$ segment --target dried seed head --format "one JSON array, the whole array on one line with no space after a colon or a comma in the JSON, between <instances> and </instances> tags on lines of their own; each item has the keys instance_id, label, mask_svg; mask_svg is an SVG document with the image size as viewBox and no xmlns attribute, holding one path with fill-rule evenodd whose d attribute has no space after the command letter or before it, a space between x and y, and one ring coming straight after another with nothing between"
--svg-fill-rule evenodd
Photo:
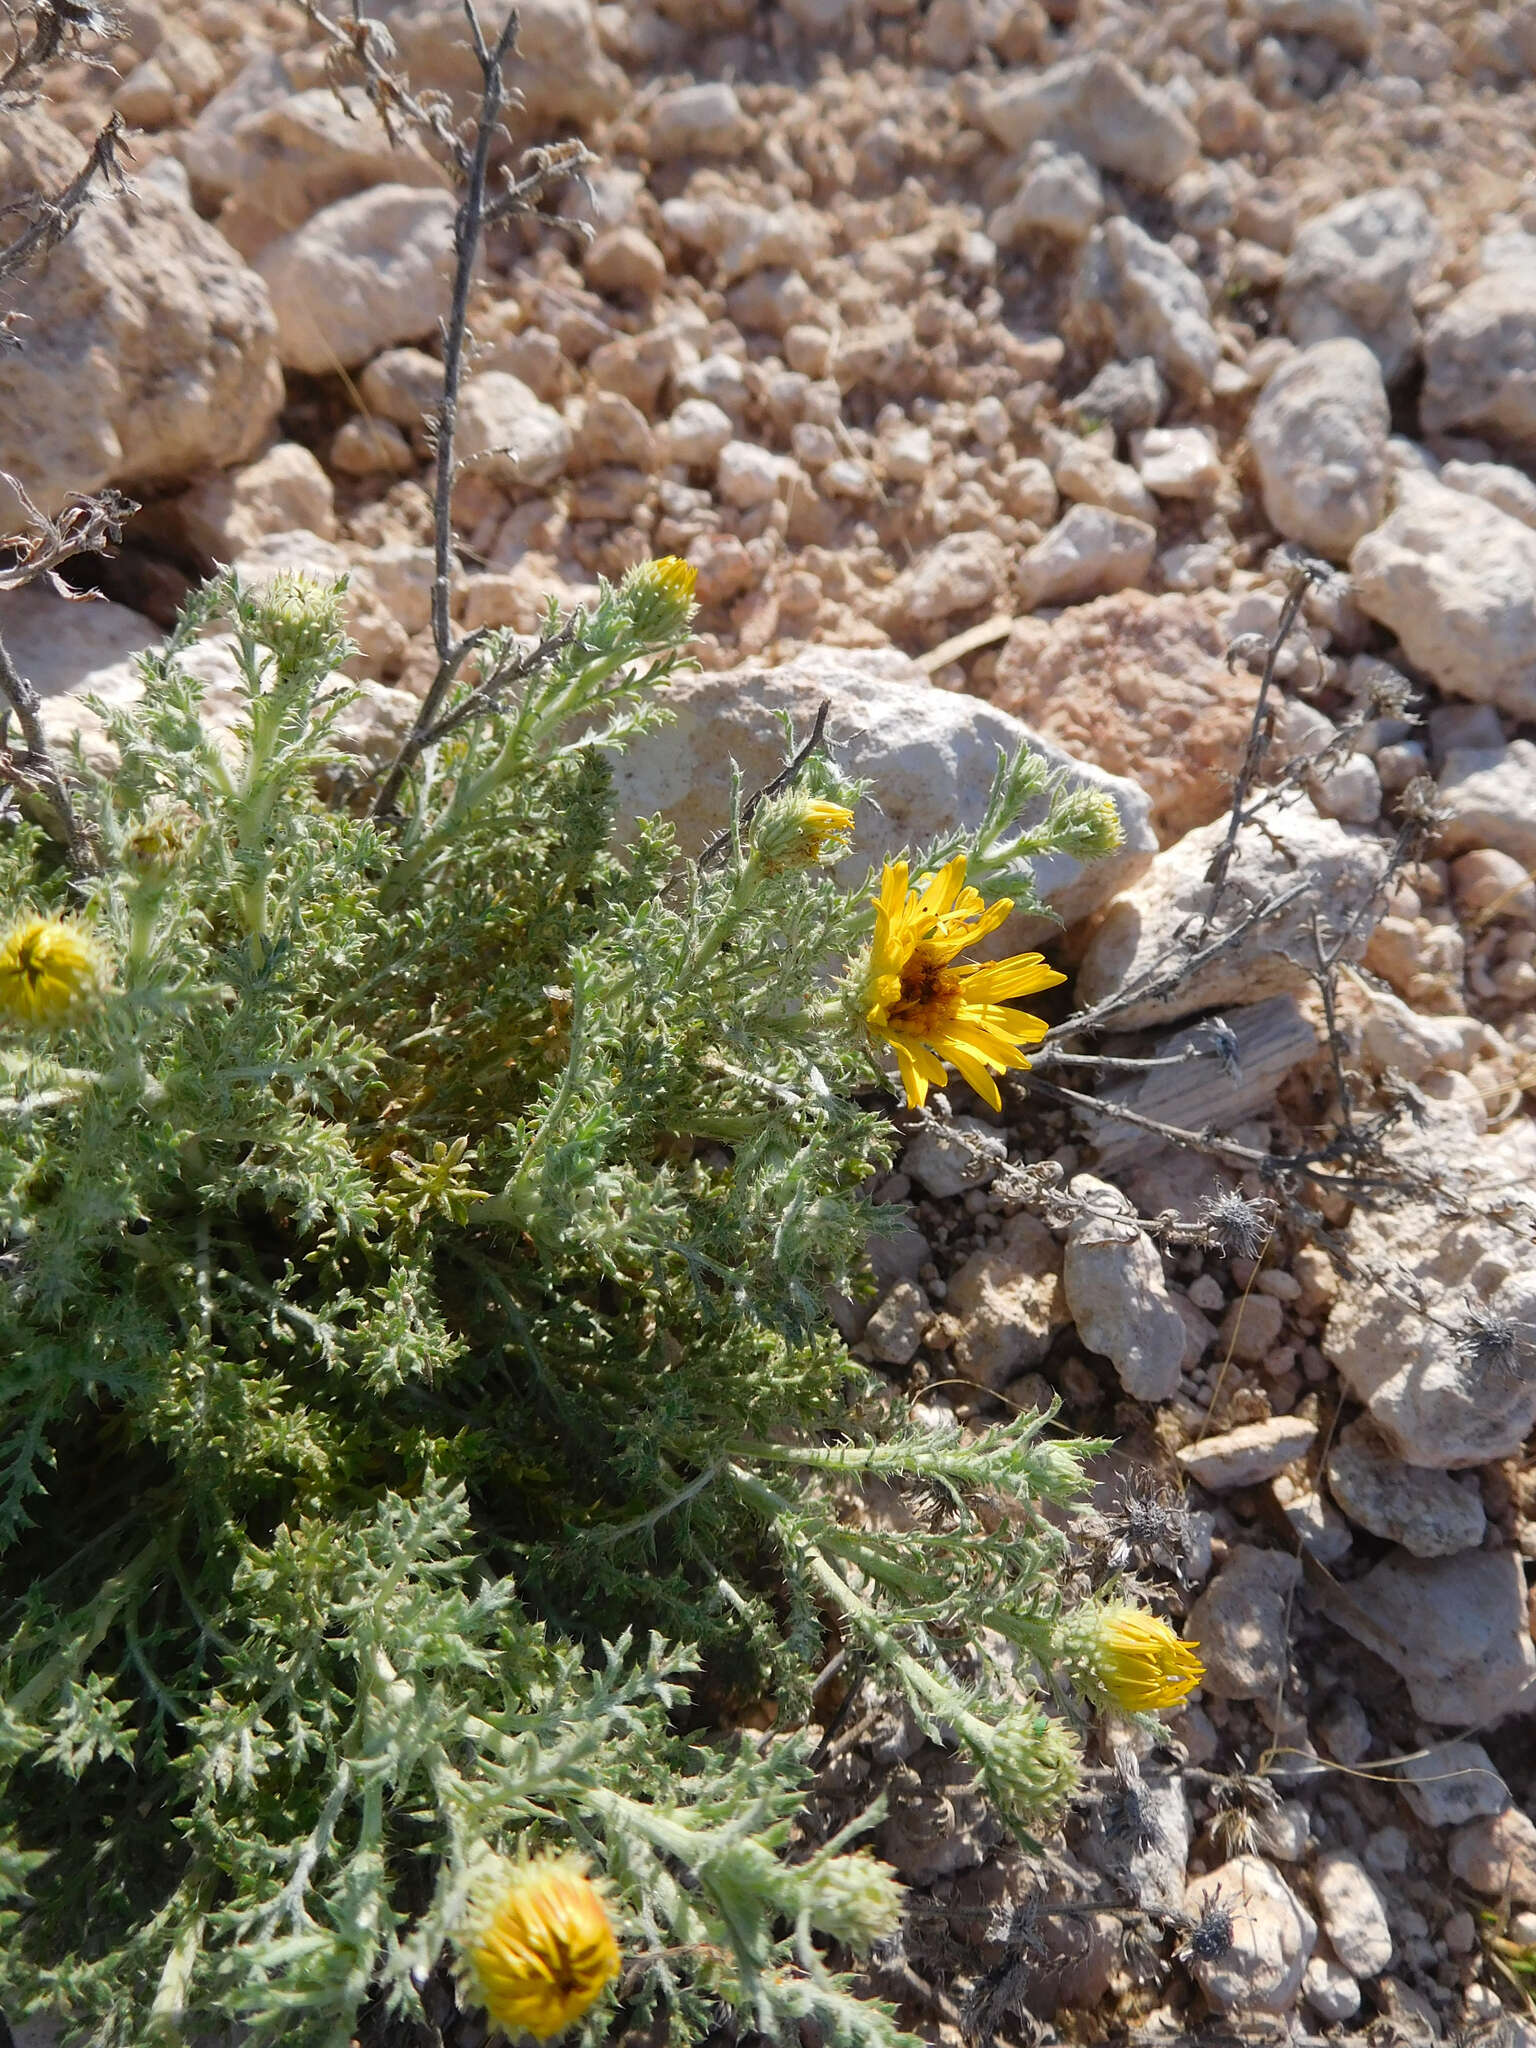
<instances>
[{"instance_id":1,"label":"dried seed head","mask_svg":"<svg viewBox=\"0 0 1536 2048\"><path fill-rule=\"evenodd\" d=\"M1399 795L1397 802L1397 813L1405 826L1424 834L1429 834L1438 828L1445 818L1445 806L1435 781L1427 776L1418 776L1409 782Z\"/></svg>"},{"instance_id":2,"label":"dried seed head","mask_svg":"<svg viewBox=\"0 0 1536 2048\"><path fill-rule=\"evenodd\" d=\"M1176 1571L1188 1555L1193 1540L1187 1504L1179 1493L1163 1485L1147 1466L1135 1466L1122 1480L1107 1518L1111 1533L1106 1562L1111 1572L1118 1575L1135 1566L1159 1564Z\"/></svg>"},{"instance_id":3,"label":"dried seed head","mask_svg":"<svg viewBox=\"0 0 1536 2048\"><path fill-rule=\"evenodd\" d=\"M1176 1959L1186 1965L1196 1961L1211 1963L1219 1961L1231 1951L1234 1939L1234 1920L1232 1910L1219 1893L1215 1893L1205 1905L1198 1919L1189 1924L1183 1939L1175 1951Z\"/></svg>"},{"instance_id":4,"label":"dried seed head","mask_svg":"<svg viewBox=\"0 0 1536 2048\"><path fill-rule=\"evenodd\" d=\"M1401 720L1410 713L1413 702L1413 690L1408 678L1384 662L1373 664L1367 676L1363 693L1364 706L1373 718Z\"/></svg>"},{"instance_id":5,"label":"dried seed head","mask_svg":"<svg viewBox=\"0 0 1536 2048\"><path fill-rule=\"evenodd\" d=\"M1124 1844L1131 1854L1142 1854L1164 1843L1163 1830L1155 1809L1149 1800L1135 1752L1120 1745L1114 1751L1113 1762L1117 1783L1105 1799L1102 1818L1106 1836L1110 1841Z\"/></svg>"},{"instance_id":6,"label":"dried seed head","mask_svg":"<svg viewBox=\"0 0 1536 2048\"><path fill-rule=\"evenodd\" d=\"M1522 1345L1519 1327L1513 1320L1475 1299L1468 1304L1464 1323L1457 1337L1458 1353L1476 1372L1511 1382L1521 1376Z\"/></svg>"},{"instance_id":7,"label":"dried seed head","mask_svg":"<svg viewBox=\"0 0 1536 2048\"><path fill-rule=\"evenodd\" d=\"M1273 1231L1274 1220L1271 1206L1264 1202L1251 1200L1234 1191L1205 1199L1200 1208L1197 1219L1225 1256L1255 1259L1261 1256Z\"/></svg>"}]
</instances>

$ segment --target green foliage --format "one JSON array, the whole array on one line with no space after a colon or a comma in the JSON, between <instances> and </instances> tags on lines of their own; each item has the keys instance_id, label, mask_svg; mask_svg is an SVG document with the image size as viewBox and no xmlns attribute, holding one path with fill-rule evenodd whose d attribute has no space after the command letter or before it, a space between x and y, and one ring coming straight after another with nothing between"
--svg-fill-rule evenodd
<instances>
[{"instance_id":1,"label":"green foliage","mask_svg":"<svg viewBox=\"0 0 1536 2048\"><path fill-rule=\"evenodd\" d=\"M339 764L343 592L283 578L258 595L223 577L198 596L166 653L146 659L143 703L109 720L121 765L107 778L75 765L101 872L72 893L46 840L19 824L0 840L0 908L81 916L115 965L112 985L50 1034L0 1032L0 1783L0 2003L11 2013L58 2011L97 2043L183 2042L212 2014L289 2048L348 2043L366 1997L412 2010L490 1849L577 1845L608 1877L632 2011L663 2001L682 2040L730 2008L774 2034L810 2017L830 2041L884 2047L903 2037L828 1961L893 1924L890 1874L846 1840L807 1856L792 1839L808 1769L794 1721L838 1638L939 1730L955 1731L1010 1816L1047 1819L1072 1784L1071 1735L1039 1706L1063 1542L1036 1510L1077 1497L1083 1448L1022 1423L967 1441L896 1427L824 1320L826 1290L857 1287L887 1128L856 1091L880 1076L834 985L869 940L869 898L836 888L815 844L794 858L795 810L763 805L716 868L685 864L660 825L616 848L604 746L660 718L687 611L639 570L528 662L494 636L476 650L397 818L382 825L319 793ZM1032 834L1012 822L1040 776L1004 762L980 850L987 875L1094 833L1062 797ZM232 732L215 733L180 658L197 631L221 623L234 636L243 708ZM764 1745L682 1735L682 1706L724 1713L769 1691L783 1732ZM910 1500L899 1531L839 1511L865 1485ZM800 795L848 797L818 760ZM1011 1657L972 1654L982 1630Z\"/></svg>"}]
</instances>

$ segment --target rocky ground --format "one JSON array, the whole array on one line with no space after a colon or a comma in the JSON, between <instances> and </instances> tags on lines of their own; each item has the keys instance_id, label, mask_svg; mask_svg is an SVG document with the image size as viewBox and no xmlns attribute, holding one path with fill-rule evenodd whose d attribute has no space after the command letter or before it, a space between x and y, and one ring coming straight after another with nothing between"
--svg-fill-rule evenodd
<instances>
[{"instance_id":1,"label":"rocky ground","mask_svg":"<svg viewBox=\"0 0 1536 2048\"><path fill-rule=\"evenodd\" d=\"M1161 1747L1107 1733L1093 1795L1044 1860L1002 1839L953 1759L835 1674L824 1691L822 1826L886 1787L882 1848L915 1889L906 1942L878 1959L877 1983L932 2038L1177 2038L1227 2017L1247 2035L1536 2040L1536 1667L1526 1575L1536 1551L1536 1270L1530 1197L1536 1162L1536 6L1435 0L525 0L519 142L580 135L598 160L560 203L593 231L499 230L476 293L458 489L461 620L532 629L542 602L666 551L699 567L701 675L678 686L679 724L620 773L629 813L665 807L694 847L717 826L727 760L771 772L780 707L806 722L824 696L851 768L875 783L864 852L978 813L996 748L1030 731L1117 798L1128 840L1114 864L1046 874L1074 1004L1118 1003L1099 1053L1172 1061L1135 1071L1049 1065L993 1119L960 1087L907 1137L883 1198L910 1205L907 1235L875 1249L876 1294L840 1307L847 1339L907 1398L963 1423L1059 1395L1072 1425L1117 1440L1104 1468L1102 1562L1136 1564L1203 1645L1207 1683ZM212 562L352 570L362 753L388 748L429 675L430 441L454 202L433 153L331 82L322 41L287 0L125 0L123 39L0 122L0 200L62 184L114 105L129 125L129 189L95 204L25 286L23 348L0 354L0 458L45 513L110 483L144 502L89 607L34 588L0 600L0 627L59 731L97 731L76 692L117 693ZM1220 901L1210 880L1295 551L1328 564L1280 658L1271 741ZM417 83L468 100L458 0L379 1ZM1231 939L1134 1001L1126 992L1158 961L1227 931Z\"/></svg>"}]
</instances>

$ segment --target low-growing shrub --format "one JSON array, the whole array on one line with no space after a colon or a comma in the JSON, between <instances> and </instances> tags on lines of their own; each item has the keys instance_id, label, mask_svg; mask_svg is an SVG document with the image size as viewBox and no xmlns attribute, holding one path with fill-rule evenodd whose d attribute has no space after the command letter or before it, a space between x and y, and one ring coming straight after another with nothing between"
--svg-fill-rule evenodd
<instances>
[{"instance_id":1,"label":"low-growing shrub","mask_svg":"<svg viewBox=\"0 0 1536 2048\"><path fill-rule=\"evenodd\" d=\"M980 833L914 853L911 869L846 890L834 878L859 798L820 751L762 802L723 790L719 855L689 863L657 822L615 844L607 754L658 717L689 624L689 573L647 564L525 656L504 636L479 643L393 817L362 816L341 772L343 590L281 577L259 595L219 578L145 667L143 701L110 717L116 771L73 770L90 871L72 878L55 842L15 813L0 831L3 1282L0 1286L3 2004L9 2014L54 2012L98 2043L180 2042L216 2018L288 2048L347 2043L370 1997L407 2011L446 1952L496 2021L539 2034L664 2005L681 2040L735 2011L772 2033L810 2016L832 2041L904 2039L843 1973L900 1915L892 1874L852 1840L796 1847L812 1682L838 1645L970 1757L995 1805L1020 1828L1049 1823L1075 1785L1074 1699L1152 1711L1187 1692L1191 1659L1161 1622L1066 1601L1061 1508L1080 1497L1085 1449L1039 1415L971 1435L918 1425L848 1355L823 1313L827 1289L856 1289L890 1135L876 1098L893 1045L916 1092L941 1053L986 1083L1022 1042L1006 995L1053 978L1029 967L969 974L958 957L1004 892L1029 903L1034 852L1109 847L1114 818L1094 796L1059 788L1032 834L1013 821L1046 780L1038 761L1004 762ZM232 731L215 732L181 658L195 634L222 621L234 636L243 706ZM778 1714L771 1738L718 1732L765 1698ZM888 1511L849 1512L867 1483Z\"/></svg>"}]
</instances>

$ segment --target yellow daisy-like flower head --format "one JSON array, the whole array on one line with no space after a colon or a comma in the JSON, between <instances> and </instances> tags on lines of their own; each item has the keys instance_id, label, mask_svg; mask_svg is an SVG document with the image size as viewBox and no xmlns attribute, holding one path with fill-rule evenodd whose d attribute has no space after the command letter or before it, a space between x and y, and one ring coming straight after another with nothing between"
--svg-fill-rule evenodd
<instances>
[{"instance_id":1,"label":"yellow daisy-like flower head","mask_svg":"<svg viewBox=\"0 0 1536 2048\"><path fill-rule=\"evenodd\" d=\"M824 852L840 857L853 830L855 816L850 808L829 800L792 795L762 807L754 826L752 842L765 871L773 874L789 868L815 866L821 862Z\"/></svg>"},{"instance_id":2,"label":"yellow daisy-like flower head","mask_svg":"<svg viewBox=\"0 0 1536 2048\"><path fill-rule=\"evenodd\" d=\"M1111 1706L1128 1713L1154 1713L1179 1706L1202 1680L1205 1668L1195 1645L1178 1637L1167 1621L1127 1601L1080 1609L1066 1620L1062 1634L1062 1657L1078 1687L1101 1706Z\"/></svg>"},{"instance_id":3,"label":"yellow daisy-like flower head","mask_svg":"<svg viewBox=\"0 0 1536 2048\"><path fill-rule=\"evenodd\" d=\"M587 2013L620 1969L619 1949L603 1898L575 1857L540 1857L521 1864L497 1857L481 1887L472 1925L466 1928L459 1942L470 1992L496 2026L510 2034L545 2041L560 2035Z\"/></svg>"},{"instance_id":4,"label":"yellow daisy-like flower head","mask_svg":"<svg viewBox=\"0 0 1536 2048\"><path fill-rule=\"evenodd\" d=\"M56 917L32 916L14 925L0 944L0 1020L25 1028L45 1028L64 1023L71 1014L106 989L109 966L100 945L76 922Z\"/></svg>"},{"instance_id":5,"label":"yellow daisy-like flower head","mask_svg":"<svg viewBox=\"0 0 1536 2048\"><path fill-rule=\"evenodd\" d=\"M875 929L863 987L863 1015L870 1031L893 1047L909 1107L922 1107L930 1086L943 1086L947 1061L992 1108L1002 1108L994 1074L1030 1065L1019 1048L1039 1042L1048 1028L1042 1019L1006 1006L1008 998L1044 990L1066 980L1037 953L1020 954L1000 961L957 964L957 955L1003 925L1013 906L1007 897L988 905L965 881L966 858L962 855L909 888L907 862L886 863L875 907Z\"/></svg>"},{"instance_id":6,"label":"yellow daisy-like flower head","mask_svg":"<svg viewBox=\"0 0 1536 2048\"><path fill-rule=\"evenodd\" d=\"M691 562L671 555L638 564L626 576L620 590L628 609L631 626L641 641L647 644L673 639L688 625L694 613L697 570Z\"/></svg>"}]
</instances>

